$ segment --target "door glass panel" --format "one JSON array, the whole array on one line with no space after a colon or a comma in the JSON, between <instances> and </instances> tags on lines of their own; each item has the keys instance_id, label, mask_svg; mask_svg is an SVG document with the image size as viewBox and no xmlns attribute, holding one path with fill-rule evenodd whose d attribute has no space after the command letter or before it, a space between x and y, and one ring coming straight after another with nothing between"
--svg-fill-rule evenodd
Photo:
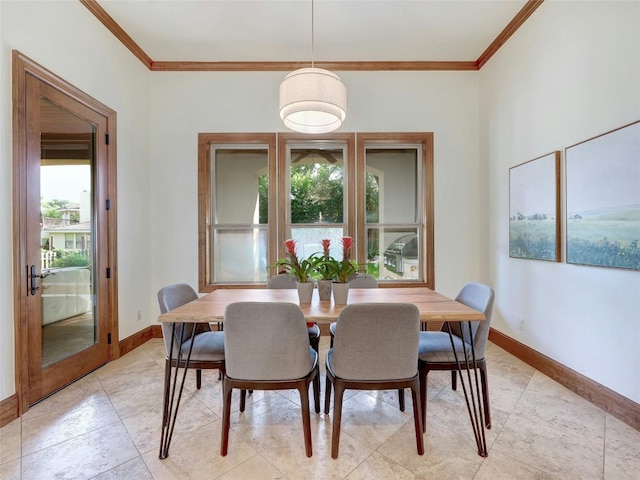
<instances>
[{"instance_id":1,"label":"door glass panel","mask_svg":"<svg viewBox=\"0 0 640 480\"><path fill-rule=\"evenodd\" d=\"M44 98L40 98L41 150L40 175L41 237L42 367L50 365L92 346L97 342L98 335L94 293L93 202L93 189L95 146L95 128L92 124Z\"/></svg>"}]
</instances>

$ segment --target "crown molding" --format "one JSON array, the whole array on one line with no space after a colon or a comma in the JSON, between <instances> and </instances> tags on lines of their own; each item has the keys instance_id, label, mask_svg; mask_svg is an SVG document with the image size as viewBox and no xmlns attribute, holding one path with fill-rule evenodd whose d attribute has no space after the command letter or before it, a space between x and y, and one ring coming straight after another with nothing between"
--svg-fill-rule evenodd
<instances>
[{"instance_id":1,"label":"crown molding","mask_svg":"<svg viewBox=\"0 0 640 480\"><path fill-rule=\"evenodd\" d=\"M476 71L481 69L487 62L506 42L541 4L545 0L528 0L525 5L486 49L477 60L467 61L335 61L315 62L316 67L336 71ZM119 41L151 71L289 71L310 66L308 62L236 62L232 61L222 62L176 61L154 61L95 0L79 0Z\"/></svg>"}]
</instances>

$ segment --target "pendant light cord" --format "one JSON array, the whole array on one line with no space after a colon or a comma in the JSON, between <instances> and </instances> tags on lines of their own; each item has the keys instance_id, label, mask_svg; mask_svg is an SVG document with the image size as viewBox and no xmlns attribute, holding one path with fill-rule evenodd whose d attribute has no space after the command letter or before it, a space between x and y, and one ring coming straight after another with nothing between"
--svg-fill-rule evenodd
<instances>
[{"instance_id":1,"label":"pendant light cord","mask_svg":"<svg viewBox=\"0 0 640 480\"><path fill-rule=\"evenodd\" d=\"M314 68L314 58L315 54L314 49L314 0L311 0L311 14L312 24L311 28L312 38L312 58L311 67Z\"/></svg>"}]
</instances>

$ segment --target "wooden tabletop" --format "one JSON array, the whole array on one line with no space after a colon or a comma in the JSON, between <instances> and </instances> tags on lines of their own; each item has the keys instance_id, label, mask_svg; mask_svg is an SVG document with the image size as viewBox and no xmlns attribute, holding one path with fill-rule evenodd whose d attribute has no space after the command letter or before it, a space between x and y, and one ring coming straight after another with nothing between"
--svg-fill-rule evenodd
<instances>
[{"instance_id":1,"label":"wooden tabletop","mask_svg":"<svg viewBox=\"0 0 640 480\"><path fill-rule=\"evenodd\" d=\"M421 321L428 322L484 320L484 314L425 287L417 288L395 288L349 289L348 304L372 302L373 303L398 302L412 303L418 307ZM293 289L217 289L207 295L159 316L159 322L211 323L224 321L224 312L227 304L244 301L267 302L288 302L299 304L297 290ZM312 304L300 304L301 309L307 321L321 323L330 323L336 320L344 305L336 305L331 301L319 301L317 289L313 292Z\"/></svg>"}]
</instances>

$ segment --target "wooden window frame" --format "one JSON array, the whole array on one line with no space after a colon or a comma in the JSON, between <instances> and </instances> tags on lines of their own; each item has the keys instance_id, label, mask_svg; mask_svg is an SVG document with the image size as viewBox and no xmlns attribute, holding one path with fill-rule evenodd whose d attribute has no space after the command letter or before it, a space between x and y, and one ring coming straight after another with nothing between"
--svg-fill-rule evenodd
<instances>
[{"instance_id":1,"label":"wooden window frame","mask_svg":"<svg viewBox=\"0 0 640 480\"><path fill-rule=\"evenodd\" d=\"M212 143L217 146L245 144L262 144L268 147L269 196L268 265L285 256L284 245L287 230L286 207L286 191L288 168L287 150L289 145L300 144L346 144L345 170L346 234L354 238L355 252L354 257L359 264L366 263L365 183L364 178L366 149L371 146L419 145L422 157L421 174L422 189L420 226L421 230L420 256L421 260L421 281L380 281L381 287L425 286L435 290L434 239L434 165L432 132L408 133L337 133L321 135L309 135L294 133L199 133L198 138L198 240L199 292L210 292L218 288L262 288L262 284L255 285L243 283L212 283L211 274L211 182L210 158Z\"/></svg>"},{"instance_id":2,"label":"wooden window frame","mask_svg":"<svg viewBox=\"0 0 640 480\"><path fill-rule=\"evenodd\" d=\"M373 145L381 147L399 145L419 145L421 150L421 179L422 185L421 214L419 221L422 231L420 246L421 272L422 281L405 281L401 282L378 280L381 286L397 287L408 286L425 286L435 290L434 239L434 177L433 132L416 132L414 133L360 133L356 134L357 152L357 224L355 240L358 264L363 264L367 261L366 236L366 214L365 187L366 149Z\"/></svg>"},{"instance_id":3,"label":"wooden window frame","mask_svg":"<svg viewBox=\"0 0 640 480\"><path fill-rule=\"evenodd\" d=\"M277 187L273 188L272 183L276 178L276 133L199 133L198 138L198 246L199 292L211 292L218 288L228 288L239 287L244 288L259 287L260 285L224 283L212 283L211 263L212 241L210 234L211 228L211 171L210 164L212 143L217 146L247 144L258 144L267 146L268 154L269 195L268 207L269 211L268 240L267 250L268 260L276 257L276 235L277 221L271 221L276 218L276 197Z\"/></svg>"}]
</instances>

